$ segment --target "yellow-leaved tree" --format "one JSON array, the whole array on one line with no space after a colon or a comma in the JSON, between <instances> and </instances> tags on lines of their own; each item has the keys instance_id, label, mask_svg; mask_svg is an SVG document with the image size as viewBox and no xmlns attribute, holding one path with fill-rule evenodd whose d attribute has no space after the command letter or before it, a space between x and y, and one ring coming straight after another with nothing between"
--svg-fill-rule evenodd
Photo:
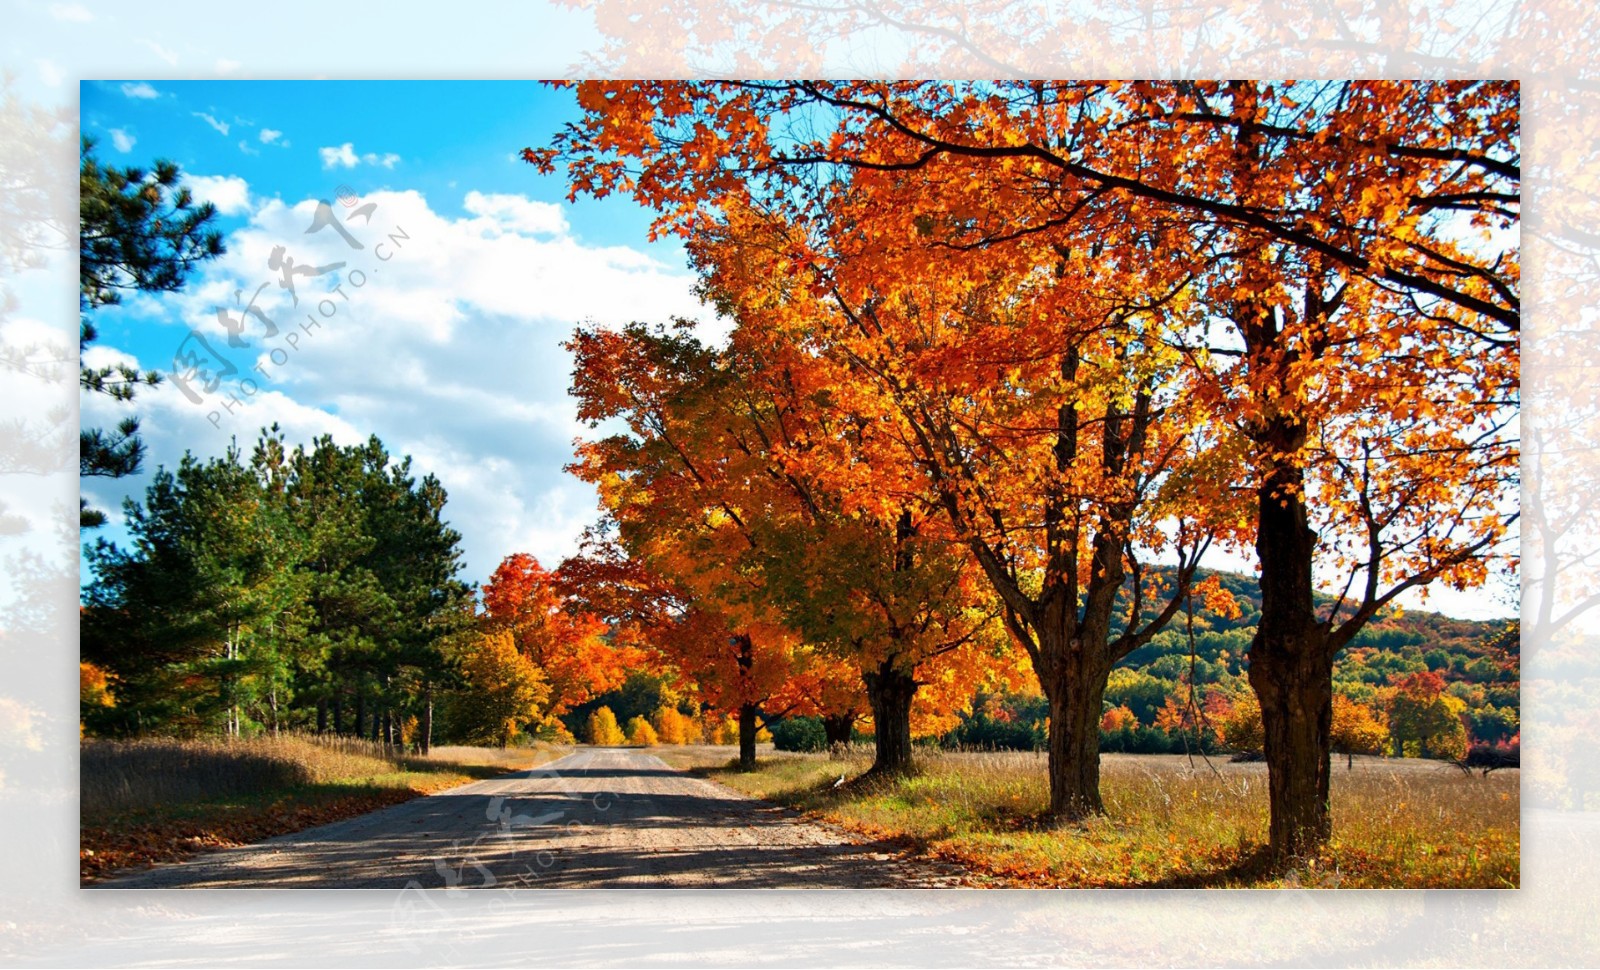
<instances>
[{"instance_id":1,"label":"yellow-leaved tree","mask_svg":"<svg viewBox=\"0 0 1600 970\"><path fill-rule=\"evenodd\" d=\"M541 670L519 652L509 631L473 634L457 646L457 659L464 686L447 699L445 713L452 735L470 742L509 745L525 726L542 720L550 688Z\"/></svg>"},{"instance_id":2,"label":"yellow-leaved tree","mask_svg":"<svg viewBox=\"0 0 1600 970\"><path fill-rule=\"evenodd\" d=\"M628 744L639 746L653 746L659 742L657 734L651 723L642 716L635 716L628 722L626 739Z\"/></svg>"},{"instance_id":3,"label":"yellow-leaved tree","mask_svg":"<svg viewBox=\"0 0 1600 970\"><path fill-rule=\"evenodd\" d=\"M588 722L588 740L591 745L604 746L616 746L626 743L626 739L612 710L607 706L603 706L591 713Z\"/></svg>"}]
</instances>

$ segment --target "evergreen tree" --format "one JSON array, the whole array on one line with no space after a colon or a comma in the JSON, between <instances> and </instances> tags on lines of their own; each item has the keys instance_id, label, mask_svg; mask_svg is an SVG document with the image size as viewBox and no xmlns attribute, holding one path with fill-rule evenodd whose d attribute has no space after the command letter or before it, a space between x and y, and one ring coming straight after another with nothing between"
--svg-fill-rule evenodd
<instances>
[{"instance_id":1,"label":"evergreen tree","mask_svg":"<svg viewBox=\"0 0 1600 970\"><path fill-rule=\"evenodd\" d=\"M221 233L214 227L215 207L209 203L196 203L189 189L181 185L182 174L177 164L160 159L151 170L104 165L93 154L94 141L86 137L81 142L80 193L80 354L97 336L88 314L101 306L119 303L124 292L172 292L180 289L198 264L224 253ZM80 434L80 472L81 476L122 477L137 472L145 455L137 417L127 417L112 431L85 428ZM156 371L139 372L125 365L94 368L80 365L80 386L122 401L131 400L138 385L156 385L160 378ZM105 523L105 513L91 509L80 499L80 527L95 527Z\"/></svg>"}]
</instances>

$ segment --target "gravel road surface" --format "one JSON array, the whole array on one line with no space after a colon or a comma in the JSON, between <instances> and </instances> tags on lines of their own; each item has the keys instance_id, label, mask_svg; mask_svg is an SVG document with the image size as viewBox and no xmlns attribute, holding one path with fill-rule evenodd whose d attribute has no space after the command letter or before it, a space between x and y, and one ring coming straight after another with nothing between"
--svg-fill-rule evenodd
<instances>
[{"instance_id":1,"label":"gravel road surface","mask_svg":"<svg viewBox=\"0 0 1600 970\"><path fill-rule=\"evenodd\" d=\"M529 771L470 784L351 819L99 883L96 888L503 888L508 886L598 888L835 888L934 887L960 884L961 871L940 864L907 859L894 846L870 841L674 769L642 749L585 749Z\"/></svg>"}]
</instances>

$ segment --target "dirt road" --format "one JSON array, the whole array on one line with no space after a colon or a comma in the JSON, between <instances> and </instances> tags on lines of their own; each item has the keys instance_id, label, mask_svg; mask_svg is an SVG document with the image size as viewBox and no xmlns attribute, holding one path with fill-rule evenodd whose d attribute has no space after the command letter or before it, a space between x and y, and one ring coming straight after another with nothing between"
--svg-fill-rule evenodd
<instances>
[{"instance_id":1,"label":"dirt road","mask_svg":"<svg viewBox=\"0 0 1600 970\"><path fill-rule=\"evenodd\" d=\"M927 887L958 884L959 873L933 864L906 860L891 846L869 842L675 769L641 750L600 748L581 751L525 773L475 783L355 818L100 883L99 888L475 888L508 887L644 888L680 886L706 888L826 888Z\"/></svg>"}]
</instances>

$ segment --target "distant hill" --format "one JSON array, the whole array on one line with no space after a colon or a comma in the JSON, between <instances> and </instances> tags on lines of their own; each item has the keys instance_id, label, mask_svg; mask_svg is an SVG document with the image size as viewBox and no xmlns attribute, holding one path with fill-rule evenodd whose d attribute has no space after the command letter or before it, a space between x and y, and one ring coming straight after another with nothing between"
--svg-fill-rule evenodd
<instances>
[{"instance_id":1,"label":"distant hill","mask_svg":"<svg viewBox=\"0 0 1600 970\"><path fill-rule=\"evenodd\" d=\"M1397 683L1425 670L1438 674L1471 740L1497 743L1509 740L1520 731L1520 629L1518 620L1466 621L1422 610L1389 610L1367 624L1335 659L1334 690L1382 715ZM1194 742L1156 728L1164 708L1187 703L1193 681L1195 698L1208 707L1221 694L1223 708L1251 692L1246 677L1248 650L1261 614L1258 579L1236 573L1200 571L1201 580L1214 575L1239 606L1239 617L1224 616L1206 610L1197 596L1192 617L1183 611L1149 643L1127 656L1112 673L1105 694L1106 709L1125 707L1138 723L1102 735L1103 751L1184 752ZM972 712L944 739L946 743L982 747L1037 748L1044 743L1043 722L1048 710L1043 698L1030 694L978 694ZM1317 598L1324 613L1334 607L1334 596ZM1145 603L1144 616L1148 621L1160 604ZM1171 582L1171 570L1157 570L1151 575Z\"/></svg>"}]
</instances>

